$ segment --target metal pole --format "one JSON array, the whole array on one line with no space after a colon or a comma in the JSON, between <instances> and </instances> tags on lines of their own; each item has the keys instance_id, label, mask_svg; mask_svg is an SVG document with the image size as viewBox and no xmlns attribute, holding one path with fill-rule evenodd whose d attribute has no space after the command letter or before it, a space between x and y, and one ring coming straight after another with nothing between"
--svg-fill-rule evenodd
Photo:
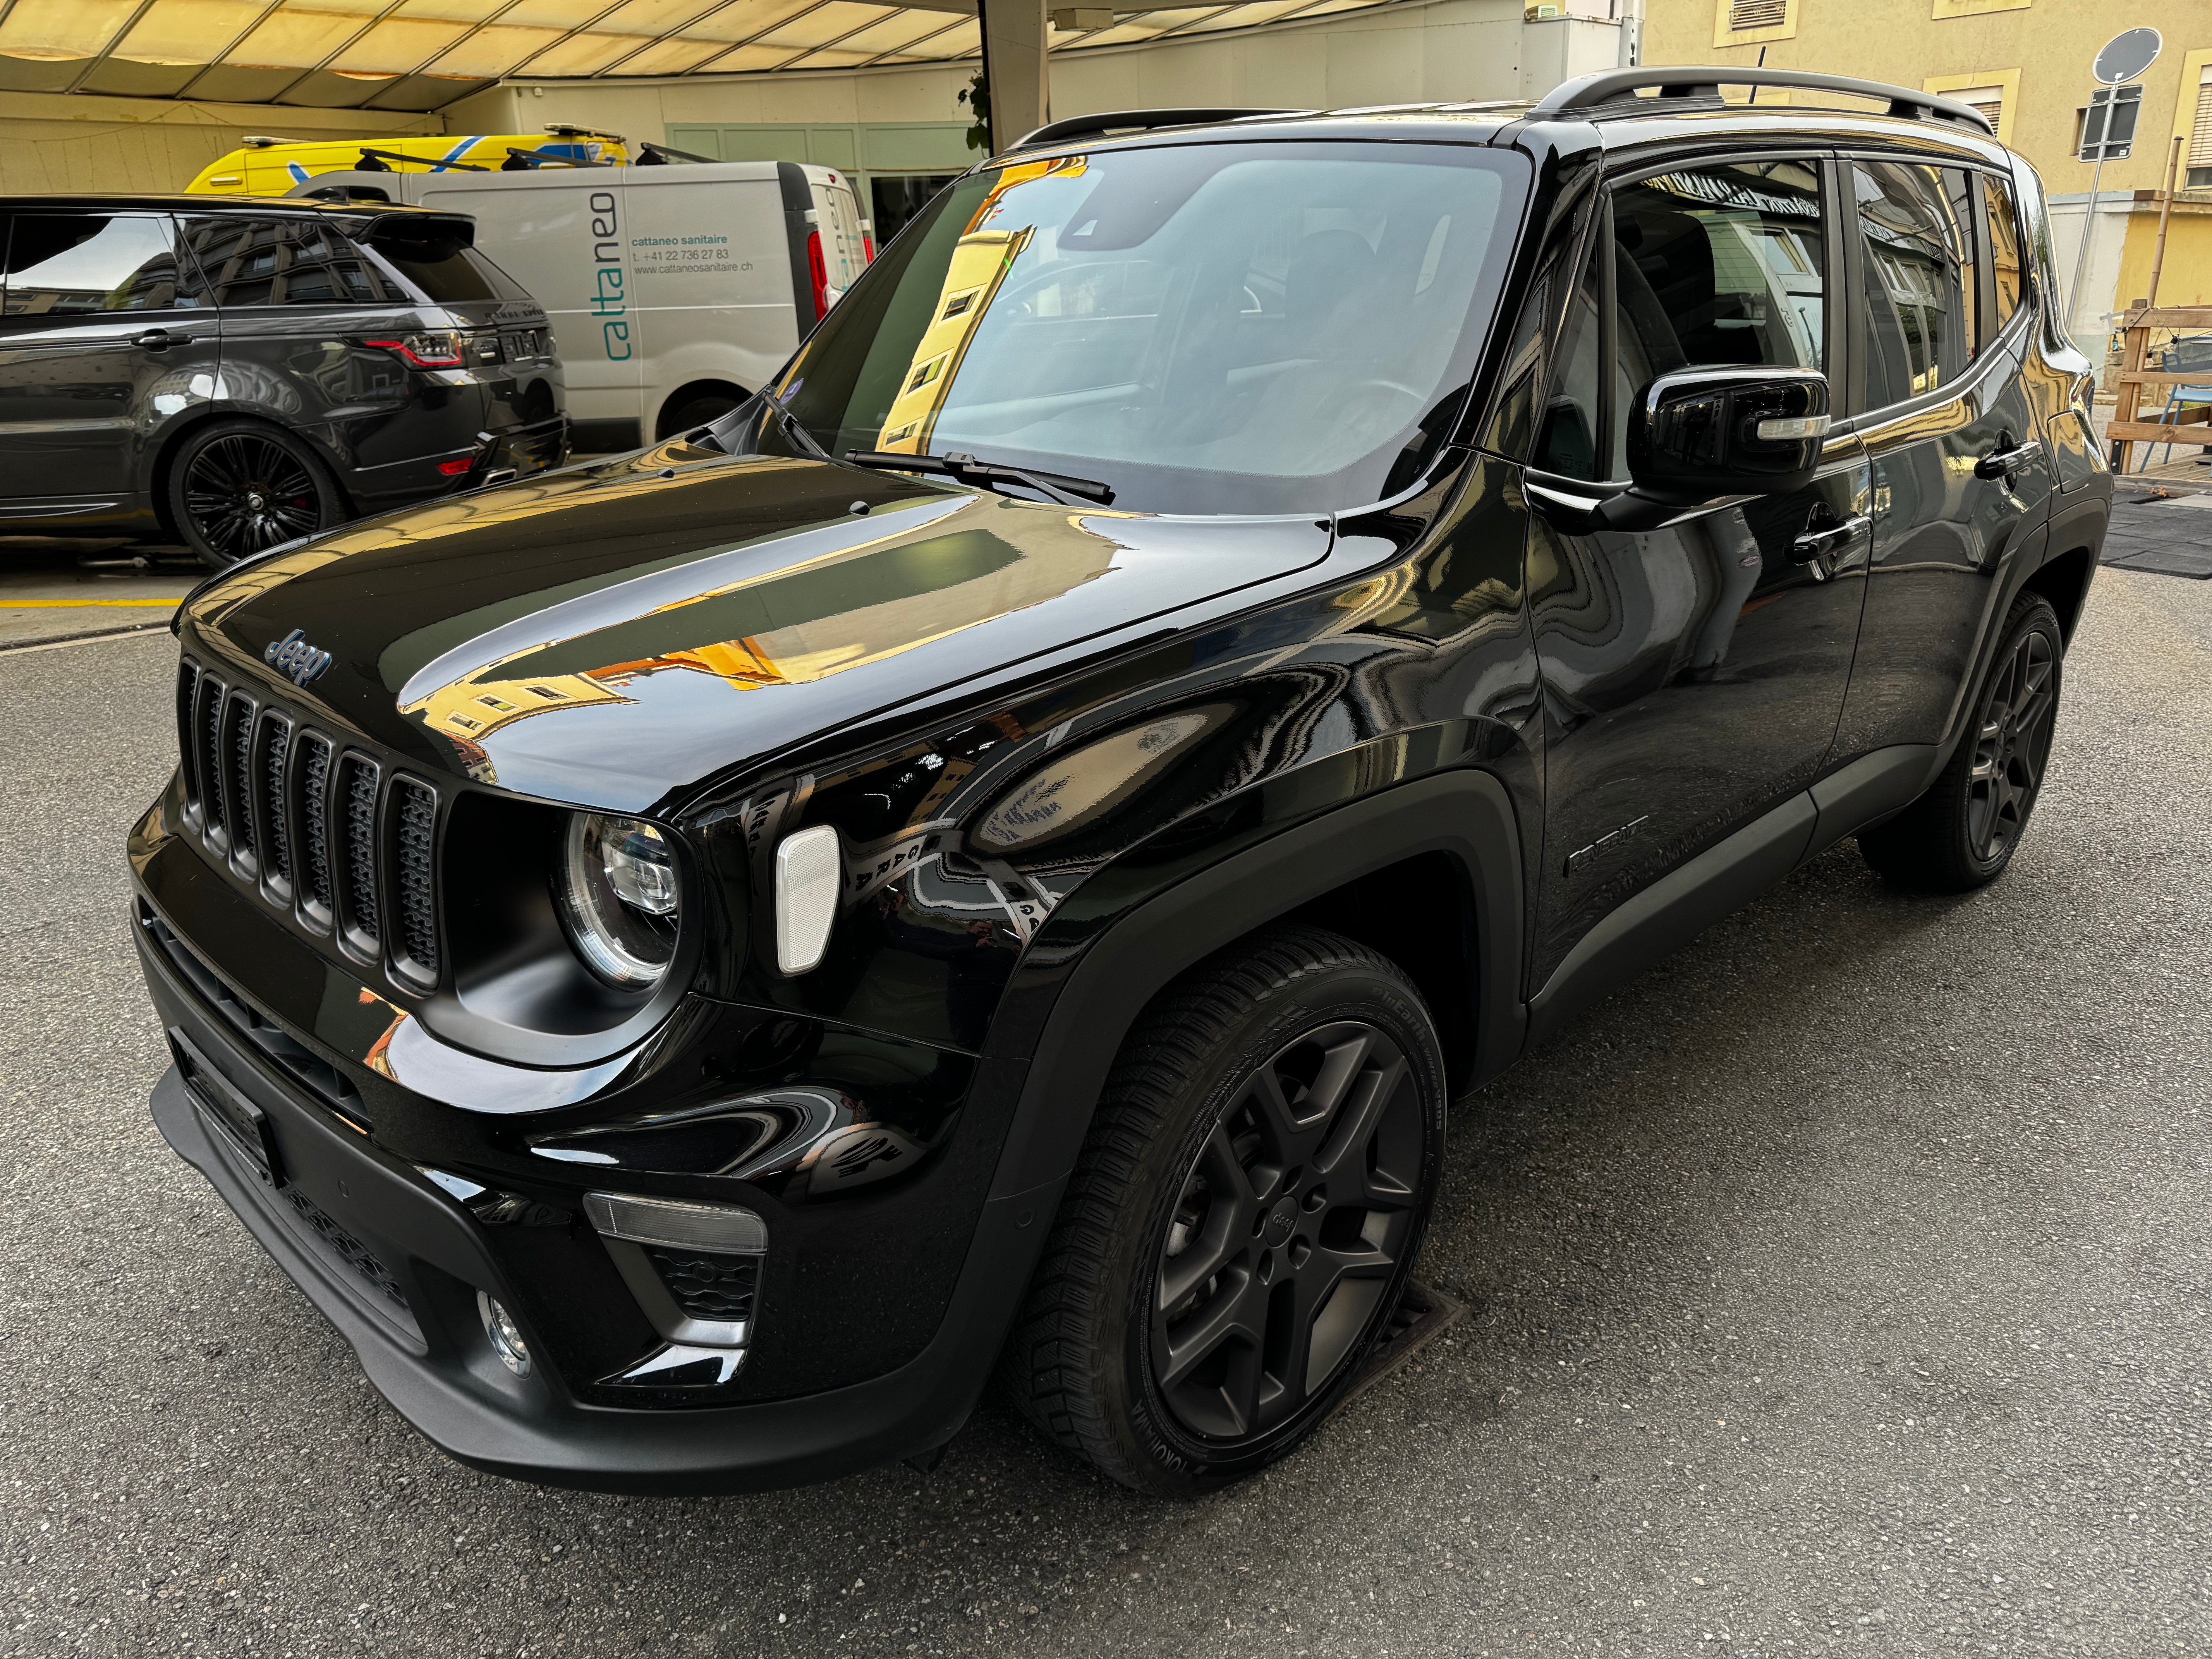
<instances>
[{"instance_id":1,"label":"metal pole","mask_svg":"<svg viewBox=\"0 0 2212 1659\"><path fill-rule=\"evenodd\" d=\"M2069 325L2080 323L2080 306L2090 240L2093 234L2102 167L2107 146L2111 112L2117 96L2118 82L2105 88L2107 94L2104 119L2097 127L2097 154L2091 191L2085 212L2085 222L2077 254L2076 269L2070 291L2069 311ZM2096 112L2094 102L2090 112L2094 116Z\"/></svg>"},{"instance_id":2,"label":"metal pole","mask_svg":"<svg viewBox=\"0 0 2212 1659\"><path fill-rule=\"evenodd\" d=\"M2155 307L2166 242L2168 223L2185 140L2178 135L2173 141L2168 178L2161 201L2159 224L2146 301L2146 308Z\"/></svg>"}]
</instances>

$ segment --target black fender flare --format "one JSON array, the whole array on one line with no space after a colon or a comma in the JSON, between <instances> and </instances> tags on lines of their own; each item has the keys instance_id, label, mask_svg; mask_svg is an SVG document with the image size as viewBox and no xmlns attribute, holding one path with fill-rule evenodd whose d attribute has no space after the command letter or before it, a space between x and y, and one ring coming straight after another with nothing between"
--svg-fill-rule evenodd
<instances>
[{"instance_id":1,"label":"black fender flare","mask_svg":"<svg viewBox=\"0 0 2212 1659\"><path fill-rule=\"evenodd\" d=\"M1076 1164L1108 1072L1130 1027L1158 990L1185 969L1247 933L1358 877L1425 853L1443 852L1463 866L1474 908L1475 1079L1495 1075L1518 1056L1525 1031L1523 862L1518 824L1506 787L1487 772L1462 768L1394 786L1303 822L1171 885L1073 949L1031 951L1008 989L984 1050L982 1082L1016 1097L990 1194L994 1200L1035 1192L1062 1182Z\"/></svg>"}]
</instances>

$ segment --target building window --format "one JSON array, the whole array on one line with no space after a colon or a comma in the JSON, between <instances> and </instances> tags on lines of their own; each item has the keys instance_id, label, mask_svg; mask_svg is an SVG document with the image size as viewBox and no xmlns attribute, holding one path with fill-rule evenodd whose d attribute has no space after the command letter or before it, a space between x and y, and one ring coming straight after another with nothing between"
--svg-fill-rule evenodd
<instances>
[{"instance_id":1,"label":"building window","mask_svg":"<svg viewBox=\"0 0 2212 1659\"><path fill-rule=\"evenodd\" d=\"M2141 106L2142 90L2140 85L2118 88L2115 94L2094 94L2090 104L2076 110L2075 155L2078 160L2087 161L2125 160L2130 154Z\"/></svg>"},{"instance_id":2,"label":"building window","mask_svg":"<svg viewBox=\"0 0 2212 1659\"><path fill-rule=\"evenodd\" d=\"M1795 38L1801 0L1716 0L1713 45L1717 47L1738 46Z\"/></svg>"},{"instance_id":3,"label":"building window","mask_svg":"<svg viewBox=\"0 0 2212 1659\"><path fill-rule=\"evenodd\" d=\"M1965 103L1984 115L1990 124L1992 133L2001 136L2004 131L2002 124L2003 105L2003 88L1996 85L1958 89L1945 94L1955 101Z\"/></svg>"},{"instance_id":4,"label":"building window","mask_svg":"<svg viewBox=\"0 0 2212 1659\"><path fill-rule=\"evenodd\" d=\"M2207 64L2199 70L2199 83L2196 89L2195 110L2186 160L2185 187L2191 189L2212 188L2212 64Z\"/></svg>"}]
</instances>

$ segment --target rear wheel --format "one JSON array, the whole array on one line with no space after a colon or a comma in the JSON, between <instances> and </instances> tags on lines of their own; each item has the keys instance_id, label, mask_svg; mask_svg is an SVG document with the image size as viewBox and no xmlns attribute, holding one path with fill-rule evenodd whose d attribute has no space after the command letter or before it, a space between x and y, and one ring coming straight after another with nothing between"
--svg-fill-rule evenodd
<instances>
[{"instance_id":1,"label":"rear wheel","mask_svg":"<svg viewBox=\"0 0 2212 1659\"><path fill-rule=\"evenodd\" d=\"M1165 1496L1190 1496L1230 1482L1285 1455L1335 1409L1403 1289L1425 1229L1442 1154L1446 1090L1437 1038L1419 994L1395 966L1358 944L1316 929L1290 927L1194 970L1164 991L1131 1033L1112 1073L1003 1368L1016 1403L1040 1428L1124 1485Z\"/></svg>"},{"instance_id":2,"label":"rear wheel","mask_svg":"<svg viewBox=\"0 0 2212 1659\"><path fill-rule=\"evenodd\" d=\"M166 492L169 519L179 536L211 568L220 569L270 548L337 524L345 515L340 492L325 467L305 443L277 428L245 419L211 422L188 434L170 462Z\"/></svg>"},{"instance_id":3,"label":"rear wheel","mask_svg":"<svg viewBox=\"0 0 2212 1659\"><path fill-rule=\"evenodd\" d=\"M665 441L711 422L743 404L745 395L735 387L721 386L685 388L674 396L663 412L658 424L657 441Z\"/></svg>"},{"instance_id":4,"label":"rear wheel","mask_svg":"<svg viewBox=\"0 0 2212 1659\"><path fill-rule=\"evenodd\" d=\"M2039 793L2053 735L2061 688L2063 638L2054 611L2043 597L2030 592L2015 600L1971 726L1934 786L1900 814L1858 837L1863 855L1878 872L1901 884L1936 892L1964 892L1984 885L2003 871L2018 846Z\"/></svg>"}]
</instances>

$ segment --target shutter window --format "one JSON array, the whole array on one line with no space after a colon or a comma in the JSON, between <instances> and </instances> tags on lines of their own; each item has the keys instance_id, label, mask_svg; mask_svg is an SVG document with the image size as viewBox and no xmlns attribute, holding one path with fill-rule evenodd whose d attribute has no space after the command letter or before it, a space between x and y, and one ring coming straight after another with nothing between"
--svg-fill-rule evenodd
<instances>
[{"instance_id":1,"label":"shutter window","mask_svg":"<svg viewBox=\"0 0 2212 1659\"><path fill-rule=\"evenodd\" d=\"M1787 0L1730 0L1728 27L1731 32L1742 32L1782 26L1786 21Z\"/></svg>"},{"instance_id":2,"label":"shutter window","mask_svg":"<svg viewBox=\"0 0 2212 1659\"><path fill-rule=\"evenodd\" d=\"M2197 98L2194 121L2187 160L2187 164L2193 173L2200 167L2212 168L2212 66L2207 66L2202 72Z\"/></svg>"},{"instance_id":3,"label":"shutter window","mask_svg":"<svg viewBox=\"0 0 2212 1659\"><path fill-rule=\"evenodd\" d=\"M1993 132L2002 135L2002 123L2003 91L2001 86L1986 86L1950 91L1942 95L1974 108L1987 118Z\"/></svg>"}]
</instances>

